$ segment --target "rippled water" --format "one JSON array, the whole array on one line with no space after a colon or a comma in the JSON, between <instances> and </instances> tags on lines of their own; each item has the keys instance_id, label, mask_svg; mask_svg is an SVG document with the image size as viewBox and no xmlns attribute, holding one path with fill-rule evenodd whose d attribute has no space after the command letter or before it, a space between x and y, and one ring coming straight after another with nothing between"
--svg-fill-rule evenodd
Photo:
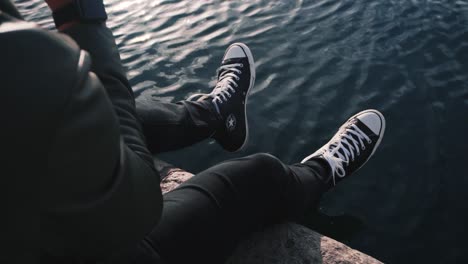
<instances>
[{"instance_id":1,"label":"rippled water","mask_svg":"<svg viewBox=\"0 0 468 264\"><path fill-rule=\"evenodd\" d=\"M249 103L251 138L248 148L240 154L226 154L214 143L206 142L176 153L164 154L163 158L191 171L198 171L227 158L261 151L273 153L287 162L296 162L326 142L342 122L357 111L367 108L381 109L387 119L387 131L381 146L372 161L357 174L327 195L322 204L323 210L331 214L348 213L363 220L366 226L348 244L387 262L398 263L459 263L468 261L466 253L468 232L468 140L468 1L405 0L367 1L333 0L299 1L288 0L280 1L185 1L113 0L106 2L110 17L108 23L116 36L123 61L136 94L149 93L168 100L180 100L192 93L209 91L214 83L215 71L226 47L232 42L242 41L250 46L256 59L257 81ZM17 0L18 5L25 17L51 29L50 14L41 1Z\"/></svg>"}]
</instances>

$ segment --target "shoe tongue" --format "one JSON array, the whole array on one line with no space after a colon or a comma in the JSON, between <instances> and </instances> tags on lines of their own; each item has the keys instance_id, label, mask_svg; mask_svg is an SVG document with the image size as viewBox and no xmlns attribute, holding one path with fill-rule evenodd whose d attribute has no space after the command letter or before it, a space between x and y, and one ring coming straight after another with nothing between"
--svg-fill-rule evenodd
<instances>
[{"instance_id":1,"label":"shoe tongue","mask_svg":"<svg viewBox=\"0 0 468 264\"><path fill-rule=\"evenodd\" d=\"M220 69L218 72L218 79L223 76L229 73L230 72L234 72L230 69ZM229 63L227 64L223 64L223 66L226 65L230 64Z\"/></svg>"},{"instance_id":2,"label":"shoe tongue","mask_svg":"<svg viewBox=\"0 0 468 264\"><path fill-rule=\"evenodd\" d=\"M339 158L341 157L337 154L340 153L342 156L343 157L347 156L345 154L345 152L343 148L345 148L349 151L348 147L346 146L348 145L342 145L342 147L337 150L338 151L334 153L334 156L338 158ZM335 146L330 146L330 151L331 151L337 147Z\"/></svg>"},{"instance_id":3,"label":"shoe tongue","mask_svg":"<svg viewBox=\"0 0 468 264\"><path fill-rule=\"evenodd\" d=\"M346 156L344 151L343 148L341 148L337 151L340 153L344 156ZM349 151L349 150L348 149L348 151Z\"/></svg>"},{"instance_id":4,"label":"shoe tongue","mask_svg":"<svg viewBox=\"0 0 468 264\"><path fill-rule=\"evenodd\" d=\"M335 152L334 156L340 158L338 154L339 153L344 157L346 157L345 150L343 149L345 149L349 152L354 152L354 144L351 143L349 139L345 138L342 138L341 141L341 147ZM338 143L335 143L330 145L329 150L332 151L336 148L338 147ZM349 143L353 146L353 150L351 150L349 145L346 143ZM356 137L354 136L350 135L354 138ZM345 144L344 142L345 140L346 142Z\"/></svg>"},{"instance_id":5,"label":"shoe tongue","mask_svg":"<svg viewBox=\"0 0 468 264\"><path fill-rule=\"evenodd\" d=\"M350 133L349 135L357 142L359 143L360 142L358 137L355 135ZM355 145L350 142L353 146ZM348 141L350 141L349 139Z\"/></svg>"},{"instance_id":6,"label":"shoe tongue","mask_svg":"<svg viewBox=\"0 0 468 264\"><path fill-rule=\"evenodd\" d=\"M347 146L342 144L342 147L336 151L338 152L344 156L345 156L345 151L344 153L343 147L347 149L349 148L345 147ZM329 148L329 151L333 151L338 146L337 143L333 143L335 144L331 144ZM339 156L336 152L334 155L335 157L339 157Z\"/></svg>"}]
</instances>

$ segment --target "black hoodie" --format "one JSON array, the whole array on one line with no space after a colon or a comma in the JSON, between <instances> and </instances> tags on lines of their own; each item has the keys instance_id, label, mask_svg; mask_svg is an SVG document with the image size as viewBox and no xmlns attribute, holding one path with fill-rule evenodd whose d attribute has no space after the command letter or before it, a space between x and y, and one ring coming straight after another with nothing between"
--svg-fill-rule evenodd
<instances>
[{"instance_id":1,"label":"black hoodie","mask_svg":"<svg viewBox=\"0 0 468 264\"><path fill-rule=\"evenodd\" d=\"M78 24L68 29L65 34L50 32L18 19L19 15L10 10L11 16L0 11L0 100L2 152L8 155L2 159L1 168L5 169L1 176L3 192L5 230L9 229L12 234L3 236L12 248L10 254L19 258L37 249L43 260L53 257L67 263L80 260L93 261L104 260L130 249L156 225L160 217L162 205L162 199L158 176L147 148L140 124L136 116L133 93L124 73L112 34L104 24ZM0 8L12 9L3 0ZM14 260L0 263L19 263Z\"/></svg>"}]
</instances>

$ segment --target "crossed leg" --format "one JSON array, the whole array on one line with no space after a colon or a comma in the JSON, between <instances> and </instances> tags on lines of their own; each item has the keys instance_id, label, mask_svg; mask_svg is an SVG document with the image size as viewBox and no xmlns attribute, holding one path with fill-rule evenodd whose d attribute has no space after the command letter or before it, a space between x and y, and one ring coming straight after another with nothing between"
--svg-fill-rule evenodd
<instances>
[{"instance_id":1,"label":"crossed leg","mask_svg":"<svg viewBox=\"0 0 468 264\"><path fill-rule=\"evenodd\" d=\"M315 209L322 194L344 178L363 166L372 155L382 139L385 123L380 113L374 110L366 110L350 118L339 130L330 142L298 164L286 165L272 155L262 153L224 162L201 172L174 190L164 195L162 216L161 220L140 244L134 256L134 263L224 263L241 240L253 232L267 225L287 220L297 221L309 211Z\"/></svg>"},{"instance_id":2,"label":"crossed leg","mask_svg":"<svg viewBox=\"0 0 468 264\"><path fill-rule=\"evenodd\" d=\"M213 135L220 122L208 103L204 101L183 101L176 103L163 102L149 95L142 95L136 99L136 107L138 115L141 121L147 144L149 150L154 154L180 149L206 139Z\"/></svg>"},{"instance_id":3,"label":"crossed leg","mask_svg":"<svg viewBox=\"0 0 468 264\"><path fill-rule=\"evenodd\" d=\"M313 210L319 200L321 195L327 188L323 176L328 174L326 165L317 160L311 161L306 164L285 165L277 158L268 154L261 153L221 163L198 174L172 191L164 195L164 202L162 217L159 223L141 243L135 257L134 263L158 263L159 256L166 263L223 263L230 255L240 241L247 235L267 225L287 220L297 220L309 210Z\"/></svg>"}]
</instances>

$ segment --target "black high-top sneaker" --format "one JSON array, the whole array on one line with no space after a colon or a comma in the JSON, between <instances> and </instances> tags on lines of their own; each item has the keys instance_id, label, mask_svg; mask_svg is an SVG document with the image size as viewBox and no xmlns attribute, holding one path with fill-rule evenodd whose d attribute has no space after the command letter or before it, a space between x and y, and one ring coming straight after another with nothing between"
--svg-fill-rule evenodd
<instances>
[{"instance_id":1,"label":"black high-top sneaker","mask_svg":"<svg viewBox=\"0 0 468 264\"><path fill-rule=\"evenodd\" d=\"M203 96L203 100L211 100L215 109L221 120L220 125L216 130L213 137L225 150L233 152L242 149L247 143L249 132L246 108L249 91L253 87L255 79L255 73L254 60L250 50L244 43L234 43L228 47L225 53L220 67L218 70L218 80L216 85L212 92Z\"/></svg>"},{"instance_id":2,"label":"black high-top sneaker","mask_svg":"<svg viewBox=\"0 0 468 264\"><path fill-rule=\"evenodd\" d=\"M370 109L361 112L353 116L340 127L338 131L330 141L314 153L304 159L301 163L306 163L309 159L319 158L324 159L330 165L331 171L331 179L334 185L360 168L370 159L379 145L383 137L385 129L385 120L382 114L376 110Z\"/></svg>"}]
</instances>

